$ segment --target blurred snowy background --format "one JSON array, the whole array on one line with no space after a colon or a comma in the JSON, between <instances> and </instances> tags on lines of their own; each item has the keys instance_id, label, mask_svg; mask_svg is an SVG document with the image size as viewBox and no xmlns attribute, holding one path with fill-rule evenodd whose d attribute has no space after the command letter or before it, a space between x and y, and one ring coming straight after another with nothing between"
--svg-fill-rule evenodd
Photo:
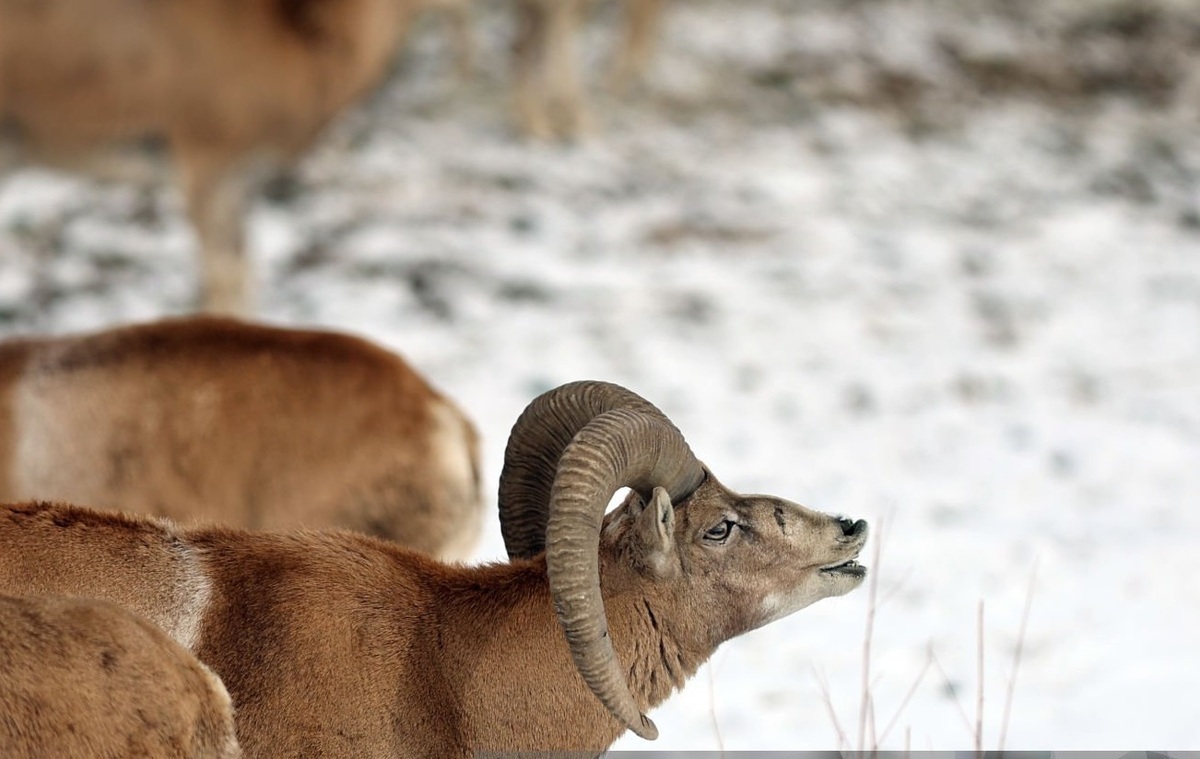
<instances>
[{"instance_id":1,"label":"blurred snowy background","mask_svg":"<svg viewBox=\"0 0 1200 759\"><path fill-rule=\"evenodd\" d=\"M1200 112L1200 1L1182 0L690 0L673 5L646 87L622 98L595 87L601 132L578 145L532 145L512 137L506 117L505 59L511 21L503 2L479 7L480 71L469 83L455 84L446 37L433 19L416 30L385 89L340 124L295 174L292 191L256 202L250 232L267 321L344 328L394 347L472 413L486 437L486 480L495 483L509 426L534 394L568 380L597 377L628 385L664 408L726 484L885 524L871 669L875 732L885 748L970 748L978 687L977 606L985 603L983 747L997 747L1023 604L1038 565L1006 746L1015 749L1200 749ZM27 171L0 181L0 335L87 329L188 311L194 290L192 239L174 190L103 186L65 175ZM866 590L823 603L724 646L684 691L653 714L663 735L653 748L808 749L858 745L863 633L869 603ZM585 39L590 71L599 79L613 38L614 9L601 5ZM492 525L477 558L503 557L498 528ZM821 693L824 678L844 741Z\"/></svg>"}]
</instances>

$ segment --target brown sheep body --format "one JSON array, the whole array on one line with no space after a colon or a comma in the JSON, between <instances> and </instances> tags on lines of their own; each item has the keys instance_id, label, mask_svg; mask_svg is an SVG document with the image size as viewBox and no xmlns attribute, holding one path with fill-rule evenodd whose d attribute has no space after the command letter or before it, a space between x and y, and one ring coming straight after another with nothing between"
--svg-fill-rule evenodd
<instances>
[{"instance_id":1,"label":"brown sheep body","mask_svg":"<svg viewBox=\"0 0 1200 759\"><path fill-rule=\"evenodd\" d=\"M91 334L0 342L0 500L50 499L161 516L185 522L207 521L255 529L342 527L378 535L445 559L467 559L483 526L478 435L466 415L397 355L358 337L327 331L278 328L213 317L193 317L122 327Z\"/></svg>"}]
</instances>

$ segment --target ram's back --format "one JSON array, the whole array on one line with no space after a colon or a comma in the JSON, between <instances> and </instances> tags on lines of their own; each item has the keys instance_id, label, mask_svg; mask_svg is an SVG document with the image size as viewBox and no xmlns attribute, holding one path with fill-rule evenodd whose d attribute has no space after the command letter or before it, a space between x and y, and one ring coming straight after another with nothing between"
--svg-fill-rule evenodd
<instances>
[{"instance_id":1,"label":"ram's back","mask_svg":"<svg viewBox=\"0 0 1200 759\"><path fill-rule=\"evenodd\" d=\"M115 603L152 622L186 648L196 642L212 587L194 550L170 523L41 502L0 506L0 593L16 596L71 596L101 599Z\"/></svg>"}]
</instances>

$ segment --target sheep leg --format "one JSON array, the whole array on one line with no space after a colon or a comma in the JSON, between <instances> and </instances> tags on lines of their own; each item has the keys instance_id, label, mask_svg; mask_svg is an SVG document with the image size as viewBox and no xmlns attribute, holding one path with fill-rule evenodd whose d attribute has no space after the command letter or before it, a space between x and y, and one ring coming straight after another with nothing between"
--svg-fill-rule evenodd
<instances>
[{"instance_id":1,"label":"sheep leg","mask_svg":"<svg viewBox=\"0 0 1200 759\"><path fill-rule=\"evenodd\" d=\"M519 129L528 136L540 140L548 140L554 135L544 98L540 97L538 80L540 76L546 39L547 15L545 6L536 0L519 0L516 4L516 35L512 44L512 75L513 81L514 115Z\"/></svg>"},{"instance_id":2,"label":"sheep leg","mask_svg":"<svg viewBox=\"0 0 1200 759\"><path fill-rule=\"evenodd\" d=\"M199 244L201 280L201 311L243 316L252 310L252 274L245 252L244 229L247 203L253 183L249 169L232 160L180 151L180 160L187 211L195 229Z\"/></svg>"},{"instance_id":3,"label":"sheep leg","mask_svg":"<svg viewBox=\"0 0 1200 759\"><path fill-rule=\"evenodd\" d=\"M636 80L641 79L645 74L656 39L660 33L666 0L625 0L623 7L624 20L622 40L615 55L610 77L610 84L616 91L624 91Z\"/></svg>"},{"instance_id":4,"label":"sheep leg","mask_svg":"<svg viewBox=\"0 0 1200 759\"><path fill-rule=\"evenodd\" d=\"M516 118L519 126L526 134L536 139L547 140L557 136L570 137L590 131L591 121L584 99L578 68L576 40L586 0L520 0L517 5L517 34L513 44L514 95Z\"/></svg>"},{"instance_id":5,"label":"sheep leg","mask_svg":"<svg viewBox=\"0 0 1200 759\"><path fill-rule=\"evenodd\" d=\"M583 92L583 88L579 71L579 52L577 42L586 4L586 0L562 0L552 4L552 11L547 32L549 36L543 67L547 92L556 110L559 122L558 134L565 138L580 136L592 132L592 121Z\"/></svg>"},{"instance_id":6,"label":"sheep leg","mask_svg":"<svg viewBox=\"0 0 1200 759\"><path fill-rule=\"evenodd\" d=\"M475 67L475 46L471 28L471 9L467 1L453 3L447 10L447 21L449 25L455 60L456 73L461 83L469 80Z\"/></svg>"}]
</instances>

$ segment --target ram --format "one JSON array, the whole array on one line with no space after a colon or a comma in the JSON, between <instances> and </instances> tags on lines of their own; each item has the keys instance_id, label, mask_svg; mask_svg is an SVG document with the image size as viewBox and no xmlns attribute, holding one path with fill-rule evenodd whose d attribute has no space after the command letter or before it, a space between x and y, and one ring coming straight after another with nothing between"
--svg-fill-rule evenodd
<instances>
[{"instance_id":1,"label":"ram","mask_svg":"<svg viewBox=\"0 0 1200 759\"><path fill-rule=\"evenodd\" d=\"M475 428L460 409L394 354L364 340L339 333L269 327L218 317L193 317L117 328L84 335L0 342L0 501L42 498L168 517L182 522L210 521L249 528L344 527L373 534L446 559L467 559L483 526L483 500L479 480L479 445Z\"/></svg>"},{"instance_id":2,"label":"ram","mask_svg":"<svg viewBox=\"0 0 1200 759\"><path fill-rule=\"evenodd\" d=\"M867 570L855 561L867 537L866 523L828 516L775 497L739 495L723 486L693 455L677 428L650 403L625 389L603 383L571 383L536 398L515 424L505 456L499 494L501 527L511 561L481 566L447 565L389 543L349 532L254 533L218 527L182 529L162 522L41 503L8 506L0 515L0 592L96 594L127 606L163 626L222 677L238 710L239 740L249 757L464 757L532 749L600 752L627 729L653 739L658 730L644 714L685 682L722 642L860 585ZM623 487L631 488L621 505L605 516L610 497Z\"/></svg>"},{"instance_id":3,"label":"ram","mask_svg":"<svg viewBox=\"0 0 1200 759\"><path fill-rule=\"evenodd\" d=\"M112 178L158 178L163 162L175 170L199 244L203 309L216 312L244 313L252 310L253 297L243 231L247 203L259 185L310 147L324 128L381 82L415 15L429 6L465 6L466 0L179 0L164 3L139 0L0 0L0 172L25 164L54 166ZM465 31L466 16L452 7L460 37ZM148 152L166 159L145 161Z\"/></svg>"},{"instance_id":4,"label":"ram","mask_svg":"<svg viewBox=\"0 0 1200 759\"><path fill-rule=\"evenodd\" d=\"M236 739L231 699L219 679L189 652L156 627L116 605L105 601L67 598L15 598L0 595L0 755L8 759L115 759L135 756L150 759L234 759L241 755Z\"/></svg>"}]
</instances>

